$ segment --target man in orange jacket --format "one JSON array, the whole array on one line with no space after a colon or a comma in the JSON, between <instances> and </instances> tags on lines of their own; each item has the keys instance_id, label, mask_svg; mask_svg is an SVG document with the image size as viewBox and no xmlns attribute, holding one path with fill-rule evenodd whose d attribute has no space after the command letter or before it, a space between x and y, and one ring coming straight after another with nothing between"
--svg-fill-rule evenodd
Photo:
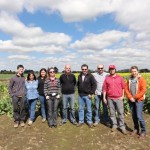
<instances>
[{"instance_id":1,"label":"man in orange jacket","mask_svg":"<svg viewBox=\"0 0 150 150\"><path fill-rule=\"evenodd\" d=\"M140 75L139 76L138 67L136 66L132 66L130 70L131 71L131 75L129 79L128 79L125 87L125 91L126 95L129 100L129 105L132 113L132 117L134 125L134 129L131 135L139 134L139 125L141 129L141 130L139 138L141 139L145 139L146 135L146 128L145 121L142 114L144 99L145 99L146 87L146 82L144 78Z\"/></svg>"}]
</instances>

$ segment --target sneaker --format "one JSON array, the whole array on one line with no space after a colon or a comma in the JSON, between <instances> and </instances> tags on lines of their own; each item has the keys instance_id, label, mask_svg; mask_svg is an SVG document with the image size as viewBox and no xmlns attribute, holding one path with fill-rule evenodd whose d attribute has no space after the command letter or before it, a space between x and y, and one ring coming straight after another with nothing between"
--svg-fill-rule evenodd
<instances>
[{"instance_id":1,"label":"sneaker","mask_svg":"<svg viewBox=\"0 0 150 150\"><path fill-rule=\"evenodd\" d=\"M20 124L21 127L24 127L25 125L24 121L21 121Z\"/></svg>"},{"instance_id":2,"label":"sneaker","mask_svg":"<svg viewBox=\"0 0 150 150\"><path fill-rule=\"evenodd\" d=\"M42 120L43 124L46 120L46 118L43 118Z\"/></svg>"},{"instance_id":3,"label":"sneaker","mask_svg":"<svg viewBox=\"0 0 150 150\"><path fill-rule=\"evenodd\" d=\"M95 127L98 126L98 122L96 122L92 125Z\"/></svg>"},{"instance_id":4,"label":"sneaker","mask_svg":"<svg viewBox=\"0 0 150 150\"><path fill-rule=\"evenodd\" d=\"M60 125L61 126L66 124L68 122L61 122Z\"/></svg>"},{"instance_id":5,"label":"sneaker","mask_svg":"<svg viewBox=\"0 0 150 150\"><path fill-rule=\"evenodd\" d=\"M18 120L17 122L16 120L14 123L14 128L18 128L19 124Z\"/></svg>"},{"instance_id":6,"label":"sneaker","mask_svg":"<svg viewBox=\"0 0 150 150\"><path fill-rule=\"evenodd\" d=\"M33 124L33 121L31 120L29 120L28 123L29 126Z\"/></svg>"},{"instance_id":7,"label":"sneaker","mask_svg":"<svg viewBox=\"0 0 150 150\"><path fill-rule=\"evenodd\" d=\"M84 123L77 123L76 127L80 127L84 125Z\"/></svg>"},{"instance_id":8,"label":"sneaker","mask_svg":"<svg viewBox=\"0 0 150 150\"><path fill-rule=\"evenodd\" d=\"M113 126L111 129L111 132L115 132L116 130L115 126L114 128Z\"/></svg>"},{"instance_id":9,"label":"sneaker","mask_svg":"<svg viewBox=\"0 0 150 150\"><path fill-rule=\"evenodd\" d=\"M139 134L138 130L134 130L131 132L131 136L135 136L135 135Z\"/></svg>"},{"instance_id":10,"label":"sneaker","mask_svg":"<svg viewBox=\"0 0 150 150\"><path fill-rule=\"evenodd\" d=\"M121 130L123 134L127 135L127 133L126 129L123 129Z\"/></svg>"},{"instance_id":11,"label":"sneaker","mask_svg":"<svg viewBox=\"0 0 150 150\"><path fill-rule=\"evenodd\" d=\"M89 128L93 128L93 123L89 124L88 123Z\"/></svg>"},{"instance_id":12,"label":"sneaker","mask_svg":"<svg viewBox=\"0 0 150 150\"><path fill-rule=\"evenodd\" d=\"M70 123L74 124L72 125L77 125L77 122L75 121Z\"/></svg>"},{"instance_id":13,"label":"sneaker","mask_svg":"<svg viewBox=\"0 0 150 150\"><path fill-rule=\"evenodd\" d=\"M146 133L141 133L139 137L139 139L144 140L146 137Z\"/></svg>"}]
</instances>

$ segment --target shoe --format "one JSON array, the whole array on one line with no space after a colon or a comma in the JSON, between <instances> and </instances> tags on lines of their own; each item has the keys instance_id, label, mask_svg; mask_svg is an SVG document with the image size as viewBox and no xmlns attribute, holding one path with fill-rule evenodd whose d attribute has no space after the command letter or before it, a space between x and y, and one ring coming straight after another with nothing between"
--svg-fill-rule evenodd
<instances>
[{"instance_id":1,"label":"shoe","mask_svg":"<svg viewBox=\"0 0 150 150\"><path fill-rule=\"evenodd\" d=\"M127 130L125 129L123 129L121 130L123 134L127 135Z\"/></svg>"},{"instance_id":2,"label":"shoe","mask_svg":"<svg viewBox=\"0 0 150 150\"><path fill-rule=\"evenodd\" d=\"M89 128L93 128L93 123L89 124L88 123Z\"/></svg>"},{"instance_id":3,"label":"shoe","mask_svg":"<svg viewBox=\"0 0 150 150\"><path fill-rule=\"evenodd\" d=\"M46 118L43 118L42 120L43 124L46 120Z\"/></svg>"},{"instance_id":4,"label":"shoe","mask_svg":"<svg viewBox=\"0 0 150 150\"><path fill-rule=\"evenodd\" d=\"M25 125L24 121L21 121L20 124L21 127L24 127Z\"/></svg>"},{"instance_id":5,"label":"shoe","mask_svg":"<svg viewBox=\"0 0 150 150\"><path fill-rule=\"evenodd\" d=\"M57 128L57 125L54 125L54 128Z\"/></svg>"},{"instance_id":6,"label":"shoe","mask_svg":"<svg viewBox=\"0 0 150 150\"><path fill-rule=\"evenodd\" d=\"M33 121L31 120L29 120L28 123L29 126L33 124Z\"/></svg>"},{"instance_id":7,"label":"shoe","mask_svg":"<svg viewBox=\"0 0 150 150\"><path fill-rule=\"evenodd\" d=\"M84 123L77 123L76 127L80 127L84 125Z\"/></svg>"},{"instance_id":8,"label":"shoe","mask_svg":"<svg viewBox=\"0 0 150 150\"><path fill-rule=\"evenodd\" d=\"M116 130L115 126L114 128L113 126L111 129L111 132L115 132Z\"/></svg>"},{"instance_id":9,"label":"shoe","mask_svg":"<svg viewBox=\"0 0 150 150\"><path fill-rule=\"evenodd\" d=\"M141 133L139 137L139 139L144 140L146 137L146 133Z\"/></svg>"},{"instance_id":10,"label":"shoe","mask_svg":"<svg viewBox=\"0 0 150 150\"><path fill-rule=\"evenodd\" d=\"M50 128L53 128L53 125L49 125Z\"/></svg>"},{"instance_id":11,"label":"shoe","mask_svg":"<svg viewBox=\"0 0 150 150\"><path fill-rule=\"evenodd\" d=\"M61 126L66 124L68 122L61 122L60 125Z\"/></svg>"},{"instance_id":12,"label":"shoe","mask_svg":"<svg viewBox=\"0 0 150 150\"><path fill-rule=\"evenodd\" d=\"M98 124L100 123L96 122L92 125L95 127L99 125Z\"/></svg>"},{"instance_id":13,"label":"shoe","mask_svg":"<svg viewBox=\"0 0 150 150\"><path fill-rule=\"evenodd\" d=\"M77 125L77 122L75 121L71 123L74 125Z\"/></svg>"},{"instance_id":14,"label":"shoe","mask_svg":"<svg viewBox=\"0 0 150 150\"><path fill-rule=\"evenodd\" d=\"M139 134L138 130L133 130L130 135L132 136L136 136L134 135Z\"/></svg>"},{"instance_id":15,"label":"shoe","mask_svg":"<svg viewBox=\"0 0 150 150\"><path fill-rule=\"evenodd\" d=\"M19 127L19 123L20 122L16 121L14 123L14 128L18 128Z\"/></svg>"}]
</instances>

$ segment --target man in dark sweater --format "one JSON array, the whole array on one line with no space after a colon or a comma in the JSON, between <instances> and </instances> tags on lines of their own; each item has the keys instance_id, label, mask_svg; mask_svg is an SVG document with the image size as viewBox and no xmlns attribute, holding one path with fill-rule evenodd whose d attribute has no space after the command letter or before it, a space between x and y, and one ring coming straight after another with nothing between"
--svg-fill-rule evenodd
<instances>
[{"instance_id":1,"label":"man in dark sweater","mask_svg":"<svg viewBox=\"0 0 150 150\"><path fill-rule=\"evenodd\" d=\"M22 127L26 126L25 125L24 120L25 122L25 96L26 92L25 87L25 78L23 74L24 70L24 69L23 65L18 65L17 68L17 73L14 77L13 76L10 80L8 89L9 93L12 98L13 112L14 122L14 126L16 129L19 125L19 122ZM20 109L17 108L20 107Z\"/></svg>"},{"instance_id":2,"label":"man in dark sweater","mask_svg":"<svg viewBox=\"0 0 150 150\"><path fill-rule=\"evenodd\" d=\"M88 73L88 66L85 64L84 63L81 67L82 71L80 75L78 77L78 84L77 82L79 97L78 96L79 112L78 110L79 118L79 122L77 126L78 127L83 125L84 123L84 106L86 103L87 112L86 114L88 126L91 128L93 127L92 116L92 110L91 106L92 102L91 103L92 94L94 94L96 89L96 81L92 74Z\"/></svg>"},{"instance_id":3,"label":"man in dark sweater","mask_svg":"<svg viewBox=\"0 0 150 150\"><path fill-rule=\"evenodd\" d=\"M62 124L65 124L67 121L67 114L68 102L70 106L70 120L72 124L76 125L77 123L75 117L75 110L74 106L75 100L74 96L75 90L76 80L75 75L71 73L71 67L68 63L65 67L65 73L60 76L61 92L62 90L63 98L62 100L63 104L63 109Z\"/></svg>"}]
</instances>

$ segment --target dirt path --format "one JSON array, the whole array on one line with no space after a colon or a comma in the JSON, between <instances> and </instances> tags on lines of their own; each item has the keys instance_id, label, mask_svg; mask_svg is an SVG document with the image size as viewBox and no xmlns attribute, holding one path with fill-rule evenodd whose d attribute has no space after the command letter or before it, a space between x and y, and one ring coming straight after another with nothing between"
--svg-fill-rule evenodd
<instances>
[{"instance_id":1,"label":"dirt path","mask_svg":"<svg viewBox=\"0 0 150 150\"><path fill-rule=\"evenodd\" d=\"M138 136L132 137L128 134L129 135L124 135L119 131L118 130L115 134L110 132L110 128L105 126L101 123L98 127L91 129L90 130L86 124L82 127L76 127L71 124L68 122L66 125L62 126L58 126L58 128L52 129L47 126L47 123L42 123L40 117L38 117L34 124L30 127L27 124L24 128L20 127L16 129L14 128L13 127L13 120L8 117L4 115L0 117L0 150L150 150L150 115L145 115L147 126L148 134L146 140L140 141L138 138ZM132 126L131 116L127 116L129 117L125 117L125 119L128 129L127 127L129 134L133 124Z\"/></svg>"}]
</instances>

